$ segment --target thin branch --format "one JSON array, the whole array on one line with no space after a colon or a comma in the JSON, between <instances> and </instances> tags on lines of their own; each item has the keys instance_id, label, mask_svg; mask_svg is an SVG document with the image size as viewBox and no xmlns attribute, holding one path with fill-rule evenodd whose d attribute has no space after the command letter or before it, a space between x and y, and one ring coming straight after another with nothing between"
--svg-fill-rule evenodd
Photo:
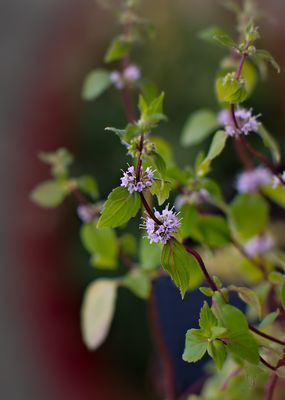
<instances>
[{"instance_id":1,"label":"thin branch","mask_svg":"<svg viewBox=\"0 0 285 400\"><path fill-rule=\"evenodd\" d=\"M154 214L147 201L145 197L144 196L143 192L140 192L141 202L142 200L143 205L147 212L150 217L151 218L159 225L163 224L162 223Z\"/></svg>"},{"instance_id":2,"label":"thin branch","mask_svg":"<svg viewBox=\"0 0 285 400\"><path fill-rule=\"evenodd\" d=\"M273 371L276 371L276 367L267 362L262 356L259 356L260 362L268 368Z\"/></svg>"},{"instance_id":3,"label":"thin branch","mask_svg":"<svg viewBox=\"0 0 285 400\"><path fill-rule=\"evenodd\" d=\"M278 382L278 377L276 373L274 372L273 371L268 382L266 386L266 390L264 400L273 400L273 397L277 382Z\"/></svg>"},{"instance_id":4,"label":"thin branch","mask_svg":"<svg viewBox=\"0 0 285 400\"><path fill-rule=\"evenodd\" d=\"M213 291L219 291L218 287L217 286L212 278L208 272L206 267L201 257L198 252L186 245L184 245L184 246L188 253L189 253L194 256L199 264L202 271L206 280Z\"/></svg>"},{"instance_id":5,"label":"thin branch","mask_svg":"<svg viewBox=\"0 0 285 400\"><path fill-rule=\"evenodd\" d=\"M251 325L249 325L249 329L256 334L266 339L281 345L284 346L285 346L285 342L274 337L263 332L258 330L258 329Z\"/></svg>"}]
</instances>

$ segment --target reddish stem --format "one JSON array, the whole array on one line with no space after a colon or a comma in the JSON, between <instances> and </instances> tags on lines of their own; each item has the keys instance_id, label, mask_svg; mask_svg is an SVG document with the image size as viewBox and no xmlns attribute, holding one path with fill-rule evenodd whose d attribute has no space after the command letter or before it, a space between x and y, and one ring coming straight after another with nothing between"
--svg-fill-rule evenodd
<instances>
[{"instance_id":1,"label":"reddish stem","mask_svg":"<svg viewBox=\"0 0 285 400\"><path fill-rule=\"evenodd\" d=\"M202 271L206 280L213 291L217 291L219 290L217 286L210 275L209 274L205 265L201 257L198 252L186 245L184 245L185 249L192 255L194 256L199 264Z\"/></svg>"},{"instance_id":2,"label":"reddish stem","mask_svg":"<svg viewBox=\"0 0 285 400\"><path fill-rule=\"evenodd\" d=\"M264 400L273 400L273 397L276 386L278 379L278 377L276 373L274 371L271 375L269 380L266 386L266 390Z\"/></svg>"},{"instance_id":3,"label":"reddish stem","mask_svg":"<svg viewBox=\"0 0 285 400\"><path fill-rule=\"evenodd\" d=\"M144 196L143 192L140 192L141 202L142 200L143 205L147 212L150 217L151 218L159 225L163 224L162 223L161 221L157 219L148 203L145 197Z\"/></svg>"},{"instance_id":4,"label":"reddish stem","mask_svg":"<svg viewBox=\"0 0 285 400\"><path fill-rule=\"evenodd\" d=\"M283 346L285 346L285 342L274 337L258 330L258 329L251 325L249 325L249 329L256 334L262 337L271 341L279 344Z\"/></svg>"}]
</instances>

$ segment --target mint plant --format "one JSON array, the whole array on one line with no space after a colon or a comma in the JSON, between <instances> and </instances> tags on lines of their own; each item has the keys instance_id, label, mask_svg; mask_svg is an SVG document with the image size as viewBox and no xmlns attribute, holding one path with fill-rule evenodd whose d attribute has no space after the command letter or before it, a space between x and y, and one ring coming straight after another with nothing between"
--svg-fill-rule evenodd
<instances>
[{"instance_id":1,"label":"mint plant","mask_svg":"<svg viewBox=\"0 0 285 400\"><path fill-rule=\"evenodd\" d=\"M221 63L215 83L215 90L219 106L219 111L202 109L190 115L182 131L181 144L186 147L196 145L211 136L212 142L206 154L200 152L190 167L181 168L175 163L171 148L163 137L154 136L153 131L168 119L163 112L164 94L159 92L155 84L143 78L141 69L132 58L133 49L152 36L152 25L138 14L140 0L124 0L119 8L107 0L102 3L117 13L121 30L106 52L105 64L116 63L116 69L98 69L90 72L83 85L82 96L87 101L94 100L108 89L117 90L122 98L127 123L124 128L106 127L106 133L114 132L126 150L127 158L120 181L102 204L96 180L88 175L73 177L69 172L74 157L65 149L39 155L41 160L50 165L52 179L38 185L31 194L32 200L42 207L56 207L70 194L78 201L77 213L82 222L80 234L83 245L90 254L91 266L103 270L116 269L120 260L125 266L125 273L120 277L95 279L86 290L82 308L82 338L89 349L96 350L108 334L115 308L118 286L124 286L155 307L155 303L151 301L153 281L168 273L184 298L185 292L198 287L207 298L200 312L199 329L190 328L186 333L183 361L191 363L199 361L207 353L214 362L207 367L210 373L199 395L190 395L189 400L254 399L282 399L285 373L285 338L283 332L285 309L285 253L279 248L271 231L270 208L272 203L285 208L285 174L278 166L281 159L278 144L262 123L262 116L245 103L250 97L259 78L264 77L269 63L279 72L279 66L269 52L258 48L259 30L256 24L259 17L258 10L252 0L244 0L242 7L235 2L226 2L237 16L237 39L234 39L220 28L212 27L200 33L202 39L228 48L228 55ZM235 153L241 164L242 170L238 177L234 177L236 194L228 203L224 197L219 182L210 177L214 162L231 140L234 145ZM214 273L220 263L228 269L234 267L239 276L239 286L231 282L223 283ZM132 218L136 219L140 240L138 248L134 236L127 231L127 223ZM248 139L252 135L258 136L272 156L257 150ZM165 398L172 400L178 399L174 384L168 379L165 389ZM245 313L230 303L232 294L237 294L246 306ZM137 98L137 108L132 100Z\"/></svg>"}]
</instances>

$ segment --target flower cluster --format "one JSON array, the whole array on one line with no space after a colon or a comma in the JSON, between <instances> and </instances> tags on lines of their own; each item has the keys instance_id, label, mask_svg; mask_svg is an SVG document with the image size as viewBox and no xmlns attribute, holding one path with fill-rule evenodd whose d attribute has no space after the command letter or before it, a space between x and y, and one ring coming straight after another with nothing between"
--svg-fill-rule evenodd
<instances>
[{"instance_id":1,"label":"flower cluster","mask_svg":"<svg viewBox=\"0 0 285 400\"><path fill-rule=\"evenodd\" d=\"M262 167L258 167L252 170L246 171L240 174L237 179L236 186L238 192L242 193L255 192L259 190L260 186L270 183L272 179L272 175L268 169Z\"/></svg>"},{"instance_id":2,"label":"flower cluster","mask_svg":"<svg viewBox=\"0 0 285 400\"><path fill-rule=\"evenodd\" d=\"M202 189L180 195L177 196L175 200L175 208L177 209L181 209L183 205L188 204L200 204L209 200L210 199L210 195L208 191L206 189L202 188Z\"/></svg>"},{"instance_id":3,"label":"flower cluster","mask_svg":"<svg viewBox=\"0 0 285 400\"><path fill-rule=\"evenodd\" d=\"M123 170L123 176L121 179L121 186L127 188L130 193L137 192L141 192L145 189L151 187L152 184L154 179L154 174L151 168L146 168L146 170L141 169L140 179L141 180L137 181L136 174L134 166L130 166L125 173Z\"/></svg>"},{"instance_id":4,"label":"flower cluster","mask_svg":"<svg viewBox=\"0 0 285 400\"><path fill-rule=\"evenodd\" d=\"M140 70L136 65L132 64L128 66L127 66L121 74L119 71L114 71L110 74L110 78L112 82L117 89L121 90L127 85L128 85L132 84L140 79L141 75Z\"/></svg>"},{"instance_id":5,"label":"flower cluster","mask_svg":"<svg viewBox=\"0 0 285 400\"><path fill-rule=\"evenodd\" d=\"M91 222L94 218L96 214L97 210L95 208L92 204L87 205L83 204L85 205L79 205L77 209L77 212L78 216L83 222L87 223Z\"/></svg>"},{"instance_id":6,"label":"flower cluster","mask_svg":"<svg viewBox=\"0 0 285 400\"><path fill-rule=\"evenodd\" d=\"M256 236L251 239L245 243L244 248L245 252L251 257L258 255L264 254L271 250L274 244L272 238L267 234L262 234L257 236Z\"/></svg>"},{"instance_id":7,"label":"flower cluster","mask_svg":"<svg viewBox=\"0 0 285 400\"><path fill-rule=\"evenodd\" d=\"M239 106L235 111L235 115L237 123L239 127L238 131L234 125L234 123L231 114L229 110L223 110L219 113L218 117L218 121L220 125L224 126L225 131L228 136L234 136L238 134L242 134L247 135L251 132L258 132L258 119L259 115L256 116L252 115L252 110L243 108Z\"/></svg>"},{"instance_id":8,"label":"flower cluster","mask_svg":"<svg viewBox=\"0 0 285 400\"><path fill-rule=\"evenodd\" d=\"M140 226L146 230L148 239L149 239L150 243L161 243L166 244L171 238L173 233L177 231L180 226L180 221L177 215L172 209L174 208L170 209L168 204L165 209L161 213L155 209L154 215L157 220L160 221L160 225L148 216L144 219L144 223Z\"/></svg>"}]
</instances>

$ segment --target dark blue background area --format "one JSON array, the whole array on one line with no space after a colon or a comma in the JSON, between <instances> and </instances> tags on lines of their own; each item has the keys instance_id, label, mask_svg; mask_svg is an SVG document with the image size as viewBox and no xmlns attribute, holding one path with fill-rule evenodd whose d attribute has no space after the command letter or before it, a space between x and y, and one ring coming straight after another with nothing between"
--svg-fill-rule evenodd
<instances>
[{"instance_id":1,"label":"dark blue background area","mask_svg":"<svg viewBox=\"0 0 285 400\"><path fill-rule=\"evenodd\" d=\"M179 290L173 284L170 278L164 277L155 281L154 286L155 299L161 327L163 334L173 362L175 372L177 393L180 394L201 378L203 374L203 366L208 359L206 356L200 361L194 364L183 361L182 356L185 345L185 335L188 329L200 327L198 323L200 310L206 298L198 289L191 292L186 293L184 300L182 300Z\"/></svg>"}]
</instances>

